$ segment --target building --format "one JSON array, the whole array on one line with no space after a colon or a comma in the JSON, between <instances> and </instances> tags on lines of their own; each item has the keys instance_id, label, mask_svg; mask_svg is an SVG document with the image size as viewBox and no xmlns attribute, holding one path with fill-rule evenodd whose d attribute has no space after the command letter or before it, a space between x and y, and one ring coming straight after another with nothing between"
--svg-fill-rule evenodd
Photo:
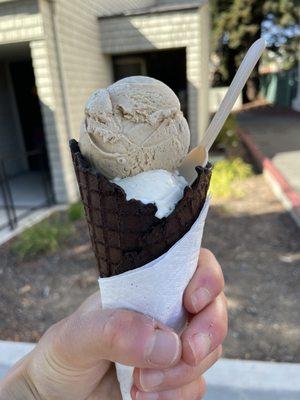
<instances>
[{"instance_id":1,"label":"building","mask_svg":"<svg viewBox=\"0 0 300 400\"><path fill-rule=\"evenodd\" d=\"M158 78L170 85L180 97L191 128L193 146L206 126L208 117L208 74L209 8L208 1L102 0L0 0L0 158L5 165L5 173L10 177L45 168L49 170L55 201L61 203L73 201L77 198L77 187L69 154L68 139L78 137L84 103L95 88L107 86L115 80L128 75L145 74ZM39 159L34 158L38 153Z\"/></svg>"}]
</instances>

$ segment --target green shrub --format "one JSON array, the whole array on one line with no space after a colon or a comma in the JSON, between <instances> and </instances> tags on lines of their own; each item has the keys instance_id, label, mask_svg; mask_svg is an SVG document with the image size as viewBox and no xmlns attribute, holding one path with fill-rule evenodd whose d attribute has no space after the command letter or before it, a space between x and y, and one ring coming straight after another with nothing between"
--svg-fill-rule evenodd
<instances>
[{"instance_id":1,"label":"green shrub","mask_svg":"<svg viewBox=\"0 0 300 400\"><path fill-rule=\"evenodd\" d=\"M240 182L249 177L253 174L252 167L248 164L244 162L241 158L235 158L231 159L225 159L217 162L214 166L213 170L211 183L210 188L211 193L216 197L221 198L236 197L240 197L244 194L243 191L239 185Z\"/></svg>"},{"instance_id":2,"label":"green shrub","mask_svg":"<svg viewBox=\"0 0 300 400\"><path fill-rule=\"evenodd\" d=\"M57 220L53 220L51 221L47 220L39 223L23 232L14 243L12 247L13 252L23 259L28 258L32 258L38 255L54 253L58 248L61 242L66 240L72 232L72 228L71 223Z\"/></svg>"},{"instance_id":3,"label":"green shrub","mask_svg":"<svg viewBox=\"0 0 300 400\"><path fill-rule=\"evenodd\" d=\"M72 222L76 221L80 219L84 216L84 211L83 206L81 202L77 202L70 205L68 210L69 220Z\"/></svg>"}]
</instances>

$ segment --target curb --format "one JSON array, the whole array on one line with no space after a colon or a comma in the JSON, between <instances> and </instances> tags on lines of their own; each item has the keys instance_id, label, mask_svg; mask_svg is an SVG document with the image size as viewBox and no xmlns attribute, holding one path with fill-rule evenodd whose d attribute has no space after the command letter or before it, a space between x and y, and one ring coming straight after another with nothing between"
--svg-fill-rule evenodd
<instances>
[{"instance_id":1,"label":"curb","mask_svg":"<svg viewBox=\"0 0 300 400\"><path fill-rule=\"evenodd\" d=\"M29 228L42 221L50 216L55 212L62 211L68 208L67 203L66 205L62 204L63 205L55 205L45 208L35 210L26 217L20 220L17 227L12 230L8 227L3 229L0 233L0 246L4 244L20 234L25 230Z\"/></svg>"},{"instance_id":2,"label":"curb","mask_svg":"<svg viewBox=\"0 0 300 400\"><path fill-rule=\"evenodd\" d=\"M300 398L300 382L299 378L300 368L300 364L248 360L228 359L222 358L206 372L204 376L206 380L208 390L205 399L210 400L272 400L276 399L295 400Z\"/></svg>"},{"instance_id":3,"label":"curb","mask_svg":"<svg viewBox=\"0 0 300 400\"><path fill-rule=\"evenodd\" d=\"M239 127L237 131L240 138L250 153L258 167L262 170L265 178L267 182L268 182L277 198L279 199L285 208L289 213L299 227L300 227L300 196L291 186L276 167L270 159L266 157L258 147L254 141L251 136L246 130Z\"/></svg>"},{"instance_id":4,"label":"curb","mask_svg":"<svg viewBox=\"0 0 300 400\"><path fill-rule=\"evenodd\" d=\"M0 381L12 366L27 354L32 351L36 344L30 343L18 342L4 341L0 340Z\"/></svg>"},{"instance_id":5,"label":"curb","mask_svg":"<svg viewBox=\"0 0 300 400\"><path fill-rule=\"evenodd\" d=\"M226 359L222 358L205 373L205 379L207 383L207 394L204 399L211 400L272 400L276 399L297 400L300 398L300 364L268 362L249 360ZM33 349L36 344L5 341L0 341L0 380L8 372L9 368Z\"/></svg>"}]
</instances>

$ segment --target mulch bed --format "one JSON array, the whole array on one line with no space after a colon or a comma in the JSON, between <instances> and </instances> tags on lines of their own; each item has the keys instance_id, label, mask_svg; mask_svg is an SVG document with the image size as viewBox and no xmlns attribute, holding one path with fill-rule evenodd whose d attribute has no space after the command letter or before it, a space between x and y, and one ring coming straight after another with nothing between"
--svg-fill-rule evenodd
<instances>
[{"instance_id":1,"label":"mulch bed","mask_svg":"<svg viewBox=\"0 0 300 400\"><path fill-rule=\"evenodd\" d=\"M228 297L230 329L224 347L224 356L232 358L300 362L300 316L299 311L300 293L300 253L299 230L269 189L261 174L248 179L244 184L245 195L242 199L214 201L210 210L204 235L203 245L214 252L222 265L226 281L226 293ZM0 339L35 342L50 325L71 313L88 296L97 290L97 280L96 264L91 250L85 221L77 221L75 225L75 231L54 255L41 256L31 260L20 261L11 251L11 242L0 248L0 278L1 282L0 297Z\"/></svg>"}]
</instances>

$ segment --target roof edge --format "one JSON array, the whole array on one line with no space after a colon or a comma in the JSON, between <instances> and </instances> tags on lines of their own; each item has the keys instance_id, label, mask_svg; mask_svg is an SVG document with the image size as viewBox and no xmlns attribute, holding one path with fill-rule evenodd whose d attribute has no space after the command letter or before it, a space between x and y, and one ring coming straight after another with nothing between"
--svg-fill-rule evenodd
<instances>
[{"instance_id":1,"label":"roof edge","mask_svg":"<svg viewBox=\"0 0 300 400\"><path fill-rule=\"evenodd\" d=\"M98 17L99 20L117 18L123 17L138 16L156 14L168 13L173 12L184 11L188 11L201 8L208 0L204 0L196 3L194 2L183 4L177 4L153 6L141 9L134 9L115 14L99 16Z\"/></svg>"}]
</instances>

